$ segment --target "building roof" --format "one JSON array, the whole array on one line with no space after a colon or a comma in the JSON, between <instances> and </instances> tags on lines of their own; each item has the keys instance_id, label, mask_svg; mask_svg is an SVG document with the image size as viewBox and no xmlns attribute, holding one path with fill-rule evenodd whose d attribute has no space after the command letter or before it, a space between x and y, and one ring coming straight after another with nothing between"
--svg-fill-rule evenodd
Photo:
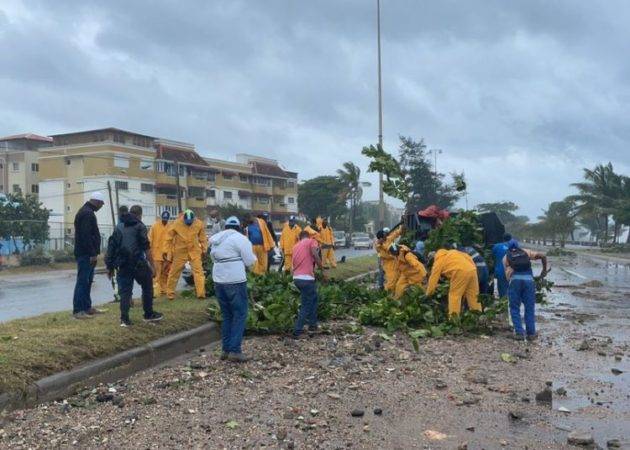
<instances>
[{"instance_id":1,"label":"building roof","mask_svg":"<svg viewBox=\"0 0 630 450\"><path fill-rule=\"evenodd\" d=\"M124 130L118 128L112 127L107 127L105 128L89 130L74 132L51 135L51 138L55 138L65 136L77 135L82 134L89 134L99 132L117 132L122 133L139 136L151 139L156 139L155 137L135 132Z\"/></svg>"},{"instance_id":2,"label":"building roof","mask_svg":"<svg viewBox=\"0 0 630 450\"><path fill-rule=\"evenodd\" d=\"M169 161L176 161L180 163L197 165L200 166L209 167L208 163L198 154L193 150L188 150L178 149L162 145L159 145L157 149L157 158Z\"/></svg>"},{"instance_id":3,"label":"building roof","mask_svg":"<svg viewBox=\"0 0 630 450\"><path fill-rule=\"evenodd\" d=\"M283 178L291 178L297 174L283 170L280 166L272 164L267 164L256 161L252 161L253 172L256 174L264 175Z\"/></svg>"},{"instance_id":4,"label":"building roof","mask_svg":"<svg viewBox=\"0 0 630 450\"><path fill-rule=\"evenodd\" d=\"M21 139L28 140L46 142L53 142L53 137L43 136L31 133L24 133L20 134L2 137L1 136L0 141L21 140Z\"/></svg>"}]
</instances>

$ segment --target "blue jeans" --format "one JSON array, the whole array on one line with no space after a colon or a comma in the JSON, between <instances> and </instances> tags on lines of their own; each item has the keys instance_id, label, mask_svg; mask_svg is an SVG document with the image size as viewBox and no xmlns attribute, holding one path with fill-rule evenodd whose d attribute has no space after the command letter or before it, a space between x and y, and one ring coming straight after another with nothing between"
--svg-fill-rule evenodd
<instances>
[{"instance_id":1,"label":"blue jeans","mask_svg":"<svg viewBox=\"0 0 630 450\"><path fill-rule=\"evenodd\" d=\"M297 320L295 326L294 335L298 336L302 333L304 325L308 322L309 328L314 329L317 327L317 305L318 301L317 290L315 280L303 280L297 279L293 282L299 290L301 295L301 302Z\"/></svg>"},{"instance_id":2,"label":"blue jeans","mask_svg":"<svg viewBox=\"0 0 630 450\"><path fill-rule=\"evenodd\" d=\"M489 272L487 266L482 266L484 267L477 267L479 287L479 290L480 294L487 294L488 292L489 278Z\"/></svg>"},{"instance_id":3,"label":"blue jeans","mask_svg":"<svg viewBox=\"0 0 630 450\"><path fill-rule=\"evenodd\" d=\"M496 274L497 286L498 294L500 298L505 297L507 296L508 292L508 284L509 284L506 278L505 274Z\"/></svg>"},{"instance_id":4,"label":"blue jeans","mask_svg":"<svg viewBox=\"0 0 630 450\"><path fill-rule=\"evenodd\" d=\"M146 262L145 262L133 269L120 269L117 274L118 291L120 299L121 320L129 321L129 312L133 290L134 279L141 287L142 291L142 299L145 318L149 318L153 313L153 279L152 274Z\"/></svg>"},{"instance_id":5,"label":"blue jeans","mask_svg":"<svg viewBox=\"0 0 630 450\"><path fill-rule=\"evenodd\" d=\"M520 306L523 302L525 311L524 317L525 321L526 332L528 336L532 336L536 334L535 323L535 284L532 275L513 275L509 285L508 292L509 305L510 313L514 328L515 333L519 335L524 335L520 312Z\"/></svg>"},{"instance_id":6,"label":"blue jeans","mask_svg":"<svg viewBox=\"0 0 630 450\"><path fill-rule=\"evenodd\" d=\"M247 282L229 284L215 283L215 292L221 309L222 319L221 331L222 339L222 351L225 353L235 353L240 354L242 351L241 346L245 329L248 310L248 303Z\"/></svg>"},{"instance_id":7,"label":"blue jeans","mask_svg":"<svg viewBox=\"0 0 630 450\"><path fill-rule=\"evenodd\" d=\"M77 268L77 275L73 298L73 314L82 312L86 312L92 308L91 294L90 294L94 276L94 267L90 262L90 256L76 256Z\"/></svg>"}]
</instances>

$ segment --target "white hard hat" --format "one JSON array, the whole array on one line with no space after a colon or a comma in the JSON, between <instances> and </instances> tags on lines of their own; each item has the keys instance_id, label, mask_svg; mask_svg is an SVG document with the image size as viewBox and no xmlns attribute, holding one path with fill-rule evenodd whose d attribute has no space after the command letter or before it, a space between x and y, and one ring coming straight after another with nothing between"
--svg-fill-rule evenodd
<instances>
[{"instance_id":1,"label":"white hard hat","mask_svg":"<svg viewBox=\"0 0 630 450\"><path fill-rule=\"evenodd\" d=\"M105 202L105 198L102 192L98 191L94 192L92 192L89 199L99 201L104 203Z\"/></svg>"}]
</instances>

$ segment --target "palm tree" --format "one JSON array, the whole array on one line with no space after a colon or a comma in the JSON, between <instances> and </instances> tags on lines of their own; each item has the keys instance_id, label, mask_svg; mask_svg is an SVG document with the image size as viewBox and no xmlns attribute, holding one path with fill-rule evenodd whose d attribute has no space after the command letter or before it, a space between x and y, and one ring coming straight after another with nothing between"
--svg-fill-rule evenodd
<instances>
[{"instance_id":1,"label":"palm tree","mask_svg":"<svg viewBox=\"0 0 630 450\"><path fill-rule=\"evenodd\" d=\"M357 209L361 201L363 193L363 188L371 185L370 183L361 181L361 169L352 162L345 162L342 169L337 170L338 177L344 186L344 196L346 201L350 203L349 226L349 230L351 233L355 230L353 228L356 218Z\"/></svg>"},{"instance_id":2,"label":"palm tree","mask_svg":"<svg viewBox=\"0 0 630 450\"><path fill-rule=\"evenodd\" d=\"M604 243L606 243L608 238L608 231L609 217L614 214L616 201L621 195L621 176L615 173L611 162L606 165L599 164L593 169L584 169L584 182L571 184L578 189L579 194L567 197L568 200L577 202L577 211L579 215L589 216L590 215L596 217Z\"/></svg>"}]
</instances>

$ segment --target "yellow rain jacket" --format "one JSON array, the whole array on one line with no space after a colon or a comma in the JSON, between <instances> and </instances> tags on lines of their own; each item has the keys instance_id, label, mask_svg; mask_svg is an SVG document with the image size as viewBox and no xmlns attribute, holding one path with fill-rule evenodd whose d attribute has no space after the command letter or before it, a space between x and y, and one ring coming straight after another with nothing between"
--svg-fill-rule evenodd
<instances>
[{"instance_id":1,"label":"yellow rain jacket","mask_svg":"<svg viewBox=\"0 0 630 450\"><path fill-rule=\"evenodd\" d=\"M260 218L255 218L260 229L263 240L263 245L253 245L252 248L257 260L252 269L253 274L261 275L267 272L268 266L268 252L273 249L275 245L275 242L265 220Z\"/></svg>"},{"instance_id":2,"label":"yellow rain jacket","mask_svg":"<svg viewBox=\"0 0 630 450\"><path fill-rule=\"evenodd\" d=\"M385 289L389 292L394 292L398 278L398 265L397 256L393 255L389 252L389 248L394 241L402 234L402 227L398 227L387 235L381 244L376 243L375 248L380 258L381 258L381 262L385 276Z\"/></svg>"},{"instance_id":3,"label":"yellow rain jacket","mask_svg":"<svg viewBox=\"0 0 630 450\"><path fill-rule=\"evenodd\" d=\"M293 248L299 240L299 236L302 230L297 224L292 227L291 228L288 222L284 224L284 225L279 242L279 246L282 251L284 255L284 265L283 267L285 271L292 271L292 256Z\"/></svg>"},{"instance_id":4,"label":"yellow rain jacket","mask_svg":"<svg viewBox=\"0 0 630 450\"><path fill-rule=\"evenodd\" d=\"M166 292L167 282L169 270L168 271L169 262L163 260L163 251L168 229L171 225L167 222L164 226L160 217L155 223L151 226L148 237L150 242L151 252L155 271L154 278L154 291L155 295L161 295Z\"/></svg>"},{"instance_id":5,"label":"yellow rain jacket","mask_svg":"<svg viewBox=\"0 0 630 450\"><path fill-rule=\"evenodd\" d=\"M408 247L401 245L399 254L397 259L398 273L398 278L395 289L395 298L400 298L408 287L414 285L421 287L424 280L427 274L427 272L424 266Z\"/></svg>"},{"instance_id":6,"label":"yellow rain jacket","mask_svg":"<svg viewBox=\"0 0 630 450\"><path fill-rule=\"evenodd\" d=\"M333 230L329 225L325 228L322 226L320 229L320 241L322 252L322 262L325 267L330 267L334 268L337 266L336 259L334 251L334 234Z\"/></svg>"},{"instance_id":7,"label":"yellow rain jacket","mask_svg":"<svg viewBox=\"0 0 630 450\"><path fill-rule=\"evenodd\" d=\"M196 294L198 298L205 298L205 276L202 265L202 255L207 253L208 241L203 222L198 219L194 219L193 223L189 226L184 223L183 216L179 216L167 230L163 251L167 256L167 260L172 261L172 265L168 276L167 285L167 295L169 299L174 299L175 295L175 288L180 276L186 262L190 263L194 279Z\"/></svg>"},{"instance_id":8,"label":"yellow rain jacket","mask_svg":"<svg viewBox=\"0 0 630 450\"><path fill-rule=\"evenodd\" d=\"M317 240L321 245L322 241L321 243L321 237L320 232L319 232L314 229L313 229L311 225L307 225L304 229L304 231L308 232L310 237Z\"/></svg>"},{"instance_id":9,"label":"yellow rain jacket","mask_svg":"<svg viewBox=\"0 0 630 450\"><path fill-rule=\"evenodd\" d=\"M441 275L450 280L450 284L448 300L448 307L449 315L458 315L461 311L461 303L462 297L465 297L468 307L472 310L481 310L481 306L478 299L479 289L477 270L475 264L470 256L463 252L456 250L446 250L442 249L437 251L428 284L427 291L427 295L432 295L435 291Z\"/></svg>"}]
</instances>

